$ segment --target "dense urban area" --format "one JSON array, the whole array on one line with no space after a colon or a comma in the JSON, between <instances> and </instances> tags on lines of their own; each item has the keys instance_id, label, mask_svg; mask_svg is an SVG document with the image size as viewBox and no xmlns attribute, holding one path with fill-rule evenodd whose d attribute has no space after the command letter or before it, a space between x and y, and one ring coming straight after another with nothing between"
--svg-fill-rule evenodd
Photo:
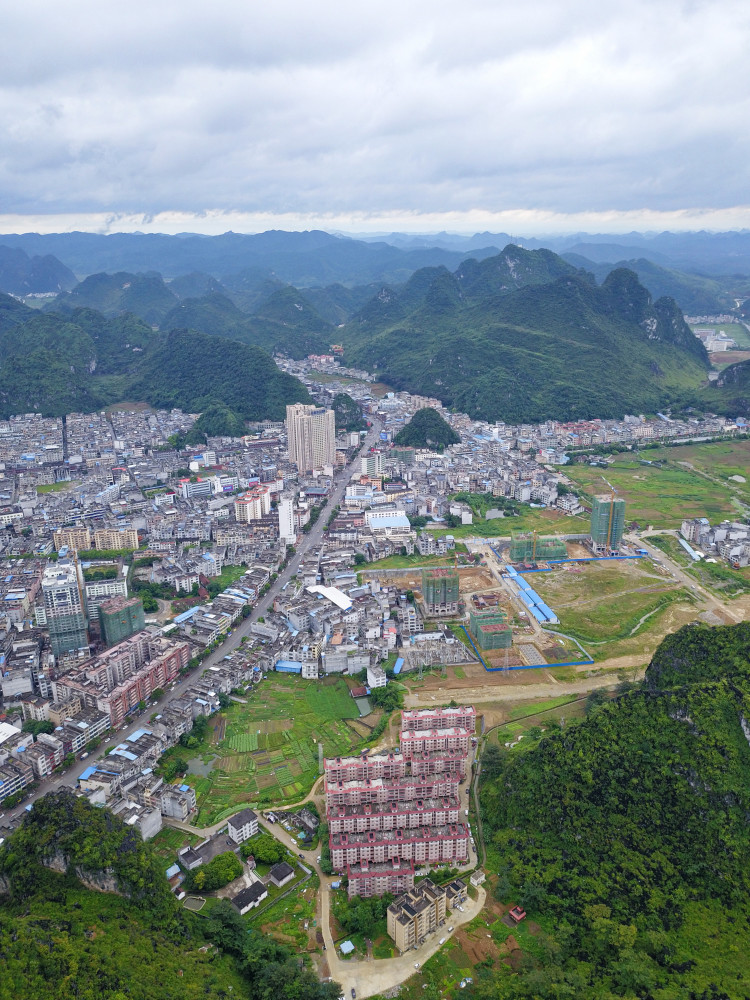
<instances>
[{"instance_id":1,"label":"dense urban area","mask_svg":"<svg viewBox=\"0 0 750 1000\"><path fill-rule=\"evenodd\" d=\"M684 624L724 625L745 619L750 588L750 495L746 492L747 424L743 418L654 416L521 425L482 422L445 409L437 399L391 391L330 353L278 364L305 384L314 402L287 405L286 420L257 422L241 437L210 437L198 448L184 444L198 415L139 406L51 419L27 413L0 423L3 612L0 747L0 831L10 839L42 796L66 794L110 811L157 849L164 884L187 911L210 916L223 900L240 917L310 955L318 976L362 997L401 988L435 955L425 985L474 986L474 966L498 958L514 970L539 930L535 892L510 889L487 831L489 808L478 809L479 753L491 774L497 752L531 747L545 734L636 684L663 636ZM452 947L457 957L451 972L437 959Z\"/></svg>"}]
</instances>

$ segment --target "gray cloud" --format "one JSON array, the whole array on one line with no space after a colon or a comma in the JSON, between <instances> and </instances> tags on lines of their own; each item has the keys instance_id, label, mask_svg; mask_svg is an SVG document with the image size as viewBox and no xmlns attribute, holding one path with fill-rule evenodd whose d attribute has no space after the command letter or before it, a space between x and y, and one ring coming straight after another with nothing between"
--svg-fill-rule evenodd
<instances>
[{"instance_id":1,"label":"gray cloud","mask_svg":"<svg viewBox=\"0 0 750 1000\"><path fill-rule=\"evenodd\" d=\"M109 6L82 0L55 6L34 0L5 13L0 56L0 211L21 216L179 212L187 217L213 211L302 217L425 216L534 211L559 214L724 209L748 204L750 8L736 0L635 0L617 7L594 0L533 0L521 5L505 0L360 4L287 0L273 4L166 2Z\"/></svg>"}]
</instances>

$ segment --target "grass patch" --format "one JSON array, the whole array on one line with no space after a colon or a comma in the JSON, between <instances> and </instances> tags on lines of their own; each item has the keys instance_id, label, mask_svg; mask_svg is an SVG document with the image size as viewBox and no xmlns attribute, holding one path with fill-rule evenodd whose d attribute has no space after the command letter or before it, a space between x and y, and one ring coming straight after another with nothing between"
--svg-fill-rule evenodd
<instances>
[{"instance_id":1,"label":"grass patch","mask_svg":"<svg viewBox=\"0 0 750 1000\"><path fill-rule=\"evenodd\" d=\"M70 488L74 485L71 481L63 481L50 484L37 485L36 490L38 495L46 494L56 492L60 492Z\"/></svg>"},{"instance_id":2,"label":"grass patch","mask_svg":"<svg viewBox=\"0 0 750 1000\"><path fill-rule=\"evenodd\" d=\"M744 439L646 450L636 455L620 456L605 470L583 465L573 465L565 468L566 473L588 496L607 490L603 476L609 480L626 501L627 520L664 528L678 528L683 519L706 516L713 524L727 517L737 517L739 512L737 499L750 503L750 481L745 484L730 482L730 475L745 475L750 465L750 441Z\"/></svg>"},{"instance_id":3,"label":"grass patch","mask_svg":"<svg viewBox=\"0 0 750 1000\"><path fill-rule=\"evenodd\" d=\"M571 517L552 509L537 509L522 505L520 515L479 521L472 525L461 525L455 528L427 526L427 530L438 536L450 534L457 539L479 537L510 538L511 531L528 530L536 530L551 534L575 534L588 532L590 525L588 518L577 516Z\"/></svg>"}]
</instances>

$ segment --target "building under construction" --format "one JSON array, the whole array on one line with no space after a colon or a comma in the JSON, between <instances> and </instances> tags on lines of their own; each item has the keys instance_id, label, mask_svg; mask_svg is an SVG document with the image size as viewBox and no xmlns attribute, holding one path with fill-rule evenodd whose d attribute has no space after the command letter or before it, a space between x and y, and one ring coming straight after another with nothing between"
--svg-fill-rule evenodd
<instances>
[{"instance_id":1,"label":"building under construction","mask_svg":"<svg viewBox=\"0 0 750 1000\"><path fill-rule=\"evenodd\" d=\"M470 613L470 631L475 642L483 650L508 649L512 644L512 631L507 621L504 611L496 609L489 611L480 612L472 609Z\"/></svg>"},{"instance_id":2,"label":"building under construction","mask_svg":"<svg viewBox=\"0 0 750 1000\"><path fill-rule=\"evenodd\" d=\"M619 552L625 525L625 501L611 494L592 497L591 526L591 536L592 548L598 554L609 555Z\"/></svg>"},{"instance_id":3,"label":"building under construction","mask_svg":"<svg viewBox=\"0 0 750 1000\"><path fill-rule=\"evenodd\" d=\"M459 595L459 573L454 569L444 568L422 569L422 595L426 616L456 615L458 611Z\"/></svg>"},{"instance_id":4,"label":"building under construction","mask_svg":"<svg viewBox=\"0 0 750 1000\"><path fill-rule=\"evenodd\" d=\"M564 540L555 536L542 536L533 531L511 531L510 558L511 563L523 563L532 564L557 559L563 559L567 557L567 551Z\"/></svg>"}]
</instances>

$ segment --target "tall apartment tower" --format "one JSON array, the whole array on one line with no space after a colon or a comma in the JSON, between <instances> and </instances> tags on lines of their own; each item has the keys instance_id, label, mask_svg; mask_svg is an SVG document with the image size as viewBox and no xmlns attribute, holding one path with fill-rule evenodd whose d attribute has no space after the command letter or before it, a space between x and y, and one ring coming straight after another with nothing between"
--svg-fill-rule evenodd
<instances>
[{"instance_id":1,"label":"tall apartment tower","mask_svg":"<svg viewBox=\"0 0 750 1000\"><path fill-rule=\"evenodd\" d=\"M610 495L593 496L591 518L591 532L592 546L597 553L609 554L619 551L625 524L625 501Z\"/></svg>"},{"instance_id":2,"label":"tall apartment tower","mask_svg":"<svg viewBox=\"0 0 750 1000\"><path fill-rule=\"evenodd\" d=\"M47 626L50 636L52 653L58 655L88 646L85 608L77 565L73 562L59 562L43 570L42 587Z\"/></svg>"},{"instance_id":3,"label":"tall apartment tower","mask_svg":"<svg viewBox=\"0 0 750 1000\"><path fill-rule=\"evenodd\" d=\"M299 472L306 473L335 463L335 415L332 410L305 404L293 404L286 407L286 420L288 440L289 460L297 465Z\"/></svg>"},{"instance_id":4,"label":"tall apartment tower","mask_svg":"<svg viewBox=\"0 0 750 1000\"><path fill-rule=\"evenodd\" d=\"M293 545L296 539L296 531L294 523L294 501L290 498L286 497L279 500L278 507L279 531L282 542L288 545Z\"/></svg>"},{"instance_id":5,"label":"tall apartment tower","mask_svg":"<svg viewBox=\"0 0 750 1000\"><path fill-rule=\"evenodd\" d=\"M462 818L460 786L467 776L467 766L475 728L475 708L465 707L403 712L399 750L324 760L326 807L331 858L335 870L347 873L349 897L404 893L414 887L415 871L422 866L447 862L461 864L468 860L470 831Z\"/></svg>"}]
</instances>

